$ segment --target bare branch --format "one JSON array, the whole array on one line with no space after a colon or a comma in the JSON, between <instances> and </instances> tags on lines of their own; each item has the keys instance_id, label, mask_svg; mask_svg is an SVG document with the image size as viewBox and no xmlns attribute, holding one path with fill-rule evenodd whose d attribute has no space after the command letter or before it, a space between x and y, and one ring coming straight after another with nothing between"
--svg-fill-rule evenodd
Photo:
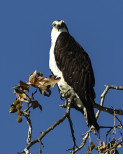
<instances>
[{"instance_id":1,"label":"bare branch","mask_svg":"<svg viewBox=\"0 0 123 160\"><path fill-rule=\"evenodd\" d=\"M32 124L30 118L30 112L27 113L26 111L22 111L23 117L24 115L27 120L28 126L29 126L28 133L27 141L27 145L30 143L32 134Z\"/></svg>"},{"instance_id":2,"label":"bare branch","mask_svg":"<svg viewBox=\"0 0 123 160\"><path fill-rule=\"evenodd\" d=\"M74 133L73 124L69 114L68 115L67 117L70 125L71 133L73 141L73 147L69 149L65 150L68 151L76 149L74 148L77 147L76 143L76 139L74 135Z\"/></svg>"},{"instance_id":3,"label":"bare branch","mask_svg":"<svg viewBox=\"0 0 123 160\"><path fill-rule=\"evenodd\" d=\"M114 115L114 109L109 108L101 106L100 105L95 103L93 106L95 108L101 111L107 112L108 113ZM120 110L115 109L115 113L119 115L123 115L123 110L118 109Z\"/></svg>"},{"instance_id":4,"label":"bare branch","mask_svg":"<svg viewBox=\"0 0 123 160\"><path fill-rule=\"evenodd\" d=\"M68 106L64 115L51 126L43 132L41 133L40 137L39 137L36 139L30 142L24 150L25 154L26 152L25 151L29 150L31 146L37 143L37 142L41 142L41 141L43 138L45 136L52 130L61 123L65 120L68 115L70 111L70 107ZM23 152L22 151L22 153L23 153Z\"/></svg>"},{"instance_id":5,"label":"bare branch","mask_svg":"<svg viewBox=\"0 0 123 160\"><path fill-rule=\"evenodd\" d=\"M101 99L100 106L103 106L104 102L105 94L107 89L105 89L102 94L104 96L101 96ZM96 118L97 120L99 116L101 111L99 109L96 114Z\"/></svg>"},{"instance_id":6,"label":"bare branch","mask_svg":"<svg viewBox=\"0 0 123 160\"><path fill-rule=\"evenodd\" d=\"M86 133L84 138L82 139L83 141L80 145L79 147L72 151L72 154L74 154L85 146L87 140L89 136L90 132L94 131L94 127L92 126L87 133Z\"/></svg>"},{"instance_id":7,"label":"bare branch","mask_svg":"<svg viewBox=\"0 0 123 160\"><path fill-rule=\"evenodd\" d=\"M101 126L99 127L103 129L104 127L104 129L107 128L113 129L115 127L116 128L123 129L123 126L118 126L120 125L116 126Z\"/></svg>"}]
</instances>

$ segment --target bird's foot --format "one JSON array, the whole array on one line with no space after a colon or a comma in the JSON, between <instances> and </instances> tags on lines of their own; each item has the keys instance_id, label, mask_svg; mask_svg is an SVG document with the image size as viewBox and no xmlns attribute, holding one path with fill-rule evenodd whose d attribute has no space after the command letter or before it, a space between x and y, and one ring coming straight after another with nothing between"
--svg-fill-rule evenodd
<instances>
[{"instance_id":1,"label":"bird's foot","mask_svg":"<svg viewBox=\"0 0 123 160\"><path fill-rule=\"evenodd\" d=\"M67 108L66 104L62 104L64 105L59 105L60 108Z\"/></svg>"}]
</instances>

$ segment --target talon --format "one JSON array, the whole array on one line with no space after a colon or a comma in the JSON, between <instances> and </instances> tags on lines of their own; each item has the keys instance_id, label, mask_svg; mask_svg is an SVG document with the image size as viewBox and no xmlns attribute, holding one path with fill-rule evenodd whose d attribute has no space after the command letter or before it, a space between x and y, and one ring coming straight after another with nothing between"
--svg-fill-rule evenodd
<instances>
[{"instance_id":1,"label":"talon","mask_svg":"<svg viewBox=\"0 0 123 160\"><path fill-rule=\"evenodd\" d=\"M60 108L67 108L67 107L64 103L63 105L59 105Z\"/></svg>"}]
</instances>

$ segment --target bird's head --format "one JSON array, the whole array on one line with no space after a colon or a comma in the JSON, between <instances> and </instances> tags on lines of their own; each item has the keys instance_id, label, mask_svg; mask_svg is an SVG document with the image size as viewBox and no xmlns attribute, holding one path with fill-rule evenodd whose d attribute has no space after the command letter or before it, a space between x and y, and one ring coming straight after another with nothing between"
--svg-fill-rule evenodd
<instances>
[{"instance_id":1,"label":"bird's head","mask_svg":"<svg viewBox=\"0 0 123 160\"><path fill-rule=\"evenodd\" d=\"M65 32L69 32L67 27L64 21L62 20L57 20L52 23L52 28L51 35L52 43L54 41L55 42L60 33Z\"/></svg>"},{"instance_id":2,"label":"bird's head","mask_svg":"<svg viewBox=\"0 0 123 160\"><path fill-rule=\"evenodd\" d=\"M53 22L52 25L52 30L55 30L59 32L68 32L68 29L64 21L62 20L57 20Z\"/></svg>"}]
</instances>

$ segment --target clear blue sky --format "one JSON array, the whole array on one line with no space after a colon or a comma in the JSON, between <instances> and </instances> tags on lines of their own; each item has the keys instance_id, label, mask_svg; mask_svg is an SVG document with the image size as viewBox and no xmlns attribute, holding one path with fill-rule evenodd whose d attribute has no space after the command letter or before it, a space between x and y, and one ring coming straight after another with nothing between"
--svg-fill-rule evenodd
<instances>
[{"instance_id":1,"label":"clear blue sky","mask_svg":"<svg viewBox=\"0 0 123 160\"><path fill-rule=\"evenodd\" d=\"M19 124L16 121L17 115L8 113L11 104L15 98L12 88L14 85L19 83L19 80L26 81L31 73L35 70L40 71L46 76L50 76L49 63L49 52L51 41L50 36L52 21L59 19L65 20L70 32L88 53L91 59L95 75L96 83L95 87L96 97L96 102L100 104L100 95L104 89L104 85L107 84L119 85L123 86L123 0L105 0L101 1L97 0L76 0L78 1L64 0L60 1L56 0L51 1L47 0L43 1L39 0L33 1L35 0L0 0L0 70L1 76L0 80L1 88L1 101L0 124L1 128L0 135L0 153L16 153L23 150L26 145L27 132L28 130L26 120L23 119L23 123ZM33 133L32 138L35 139L40 135L40 131L44 131L46 129L64 114L65 110L58 107L64 102L60 100L59 93L56 86L52 91L52 94L50 98L44 97L41 95L37 96L39 101L43 107L43 111L42 113L37 109L33 111L31 115L33 126ZM68 123L66 119L66 121L49 134L43 139L44 146L43 153L67 153L65 150L72 147L72 140ZM80 135L86 131L87 129L83 116L73 109L71 113L78 145L81 143L81 139ZM119 108L123 108L123 91L112 90L106 97L105 106ZM98 122L101 125L113 125L113 117L105 113L101 113ZM34 153L39 153L39 144L37 144L30 150ZM104 135L105 131L101 129L101 140L105 139ZM96 138L96 135L92 140L93 142ZM123 120L121 116L120 120ZM83 153L81 151L77 153Z\"/></svg>"}]
</instances>

